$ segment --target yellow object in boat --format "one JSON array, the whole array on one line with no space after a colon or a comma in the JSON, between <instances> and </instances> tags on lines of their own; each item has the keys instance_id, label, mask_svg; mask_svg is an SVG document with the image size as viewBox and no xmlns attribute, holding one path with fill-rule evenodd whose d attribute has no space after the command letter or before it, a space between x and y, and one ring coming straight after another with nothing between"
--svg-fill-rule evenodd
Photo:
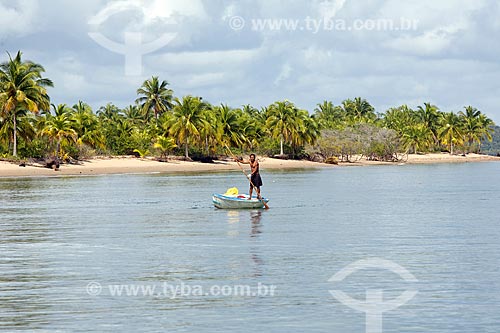
<instances>
[{"instance_id":1,"label":"yellow object in boat","mask_svg":"<svg viewBox=\"0 0 500 333\"><path fill-rule=\"evenodd\" d=\"M233 196L234 194L234 196L238 195L239 191L238 192L238 188L234 187L233 188L229 188L224 195L229 196Z\"/></svg>"}]
</instances>

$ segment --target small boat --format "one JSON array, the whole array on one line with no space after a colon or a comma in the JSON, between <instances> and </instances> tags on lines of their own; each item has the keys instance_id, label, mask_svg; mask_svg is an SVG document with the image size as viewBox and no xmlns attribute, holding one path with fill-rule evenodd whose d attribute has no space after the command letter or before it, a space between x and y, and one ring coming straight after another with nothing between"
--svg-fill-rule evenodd
<instances>
[{"instance_id":1,"label":"small boat","mask_svg":"<svg viewBox=\"0 0 500 333\"><path fill-rule=\"evenodd\" d=\"M256 198L249 199L249 196L245 194L230 194L232 195L224 194L213 194L212 200L215 207L222 209L257 209L264 208L264 203L268 203L269 199L263 198L260 200Z\"/></svg>"}]
</instances>

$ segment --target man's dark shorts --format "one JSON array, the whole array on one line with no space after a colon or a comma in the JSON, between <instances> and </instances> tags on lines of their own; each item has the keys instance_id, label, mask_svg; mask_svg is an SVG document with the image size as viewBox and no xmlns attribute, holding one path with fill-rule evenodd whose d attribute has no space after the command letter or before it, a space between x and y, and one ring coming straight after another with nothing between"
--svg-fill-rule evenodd
<instances>
[{"instance_id":1,"label":"man's dark shorts","mask_svg":"<svg viewBox=\"0 0 500 333\"><path fill-rule=\"evenodd\" d=\"M259 173L256 173L251 175L251 181L255 187L261 187L263 185L262 180Z\"/></svg>"}]
</instances>

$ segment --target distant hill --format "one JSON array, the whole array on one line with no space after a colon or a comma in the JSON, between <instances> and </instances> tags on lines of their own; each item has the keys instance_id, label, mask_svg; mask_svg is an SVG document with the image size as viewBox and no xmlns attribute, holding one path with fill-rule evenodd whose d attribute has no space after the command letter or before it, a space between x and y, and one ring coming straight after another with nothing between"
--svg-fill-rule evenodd
<instances>
[{"instance_id":1,"label":"distant hill","mask_svg":"<svg viewBox=\"0 0 500 333\"><path fill-rule=\"evenodd\" d=\"M494 132L492 135L493 140L490 143L487 139L483 142L481 152L485 154L494 155L500 154L500 126L495 126L494 128Z\"/></svg>"}]
</instances>

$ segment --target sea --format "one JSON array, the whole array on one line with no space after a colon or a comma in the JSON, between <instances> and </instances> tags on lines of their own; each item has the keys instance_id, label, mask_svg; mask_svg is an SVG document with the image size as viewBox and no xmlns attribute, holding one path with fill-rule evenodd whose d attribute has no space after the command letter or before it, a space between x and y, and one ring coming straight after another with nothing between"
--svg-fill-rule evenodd
<instances>
[{"instance_id":1,"label":"sea","mask_svg":"<svg viewBox=\"0 0 500 333\"><path fill-rule=\"evenodd\" d=\"M242 192L248 191L247 180L240 171L211 173L144 174L0 179L0 331L5 332L323 332L500 332L500 162L477 163L344 167L324 169L262 170L262 194L269 199L270 210L223 210L212 207L212 193L224 193L227 188L236 187Z\"/></svg>"}]
</instances>

